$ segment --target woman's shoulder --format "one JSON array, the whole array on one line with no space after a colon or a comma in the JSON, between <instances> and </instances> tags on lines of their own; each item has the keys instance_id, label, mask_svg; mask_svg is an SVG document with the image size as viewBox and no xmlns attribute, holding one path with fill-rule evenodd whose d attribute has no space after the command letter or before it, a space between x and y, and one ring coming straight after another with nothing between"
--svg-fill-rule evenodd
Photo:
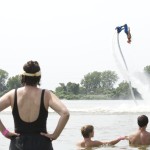
<instances>
[{"instance_id":1,"label":"woman's shoulder","mask_svg":"<svg viewBox=\"0 0 150 150\"><path fill-rule=\"evenodd\" d=\"M44 94L46 99L51 99L52 98L52 94L53 94L51 90L45 89L41 89L45 91Z\"/></svg>"},{"instance_id":2,"label":"woman's shoulder","mask_svg":"<svg viewBox=\"0 0 150 150\"><path fill-rule=\"evenodd\" d=\"M14 96L15 90L16 89L12 89L3 95L6 96L6 95L9 96Z\"/></svg>"},{"instance_id":3,"label":"woman's shoulder","mask_svg":"<svg viewBox=\"0 0 150 150\"><path fill-rule=\"evenodd\" d=\"M15 89L13 89L9 91L2 96L1 95L1 99L0 97L1 101L5 101L7 103L11 103L11 102L14 98Z\"/></svg>"},{"instance_id":4,"label":"woman's shoulder","mask_svg":"<svg viewBox=\"0 0 150 150\"><path fill-rule=\"evenodd\" d=\"M41 89L44 90L49 93L54 93L54 91L47 89Z\"/></svg>"},{"instance_id":5,"label":"woman's shoulder","mask_svg":"<svg viewBox=\"0 0 150 150\"><path fill-rule=\"evenodd\" d=\"M45 89L42 89L46 91L45 92L46 95L51 97L52 96L56 94L51 90Z\"/></svg>"}]
</instances>

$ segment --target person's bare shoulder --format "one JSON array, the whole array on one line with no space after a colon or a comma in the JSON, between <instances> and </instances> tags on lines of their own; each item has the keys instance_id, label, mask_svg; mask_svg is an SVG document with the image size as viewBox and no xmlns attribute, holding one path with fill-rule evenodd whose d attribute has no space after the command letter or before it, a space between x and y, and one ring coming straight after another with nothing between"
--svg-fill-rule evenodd
<instances>
[{"instance_id":1,"label":"person's bare shoulder","mask_svg":"<svg viewBox=\"0 0 150 150\"><path fill-rule=\"evenodd\" d=\"M137 132L132 133L128 136L126 136L130 139L135 137L139 135L139 134L138 130Z\"/></svg>"},{"instance_id":2,"label":"person's bare shoulder","mask_svg":"<svg viewBox=\"0 0 150 150\"><path fill-rule=\"evenodd\" d=\"M12 90L3 95L0 99L0 111L1 111L11 105L12 106L13 105L14 97L14 89L12 89Z\"/></svg>"},{"instance_id":3,"label":"person's bare shoulder","mask_svg":"<svg viewBox=\"0 0 150 150\"><path fill-rule=\"evenodd\" d=\"M78 147L82 147L83 149L85 146L85 142L83 141L79 141L81 142L77 142L76 146Z\"/></svg>"},{"instance_id":4,"label":"person's bare shoulder","mask_svg":"<svg viewBox=\"0 0 150 150\"><path fill-rule=\"evenodd\" d=\"M100 142L102 141L94 140L96 141L91 141L89 144L90 147L98 147L105 144L106 143Z\"/></svg>"},{"instance_id":5,"label":"person's bare shoulder","mask_svg":"<svg viewBox=\"0 0 150 150\"><path fill-rule=\"evenodd\" d=\"M140 136L139 132L136 132L128 136L129 144L132 144L139 143Z\"/></svg>"},{"instance_id":6,"label":"person's bare shoulder","mask_svg":"<svg viewBox=\"0 0 150 150\"><path fill-rule=\"evenodd\" d=\"M147 132L149 136L150 136L150 132Z\"/></svg>"},{"instance_id":7,"label":"person's bare shoulder","mask_svg":"<svg viewBox=\"0 0 150 150\"><path fill-rule=\"evenodd\" d=\"M50 100L57 99L55 100L59 100L59 99L53 91L45 89L45 97Z\"/></svg>"},{"instance_id":8,"label":"person's bare shoulder","mask_svg":"<svg viewBox=\"0 0 150 150\"><path fill-rule=\"evenodd\" d=\"M150 144L150 132L147 131L145 136L143 137L147 139L145 140L148 140Z\"/></svg>"}]
</instances>

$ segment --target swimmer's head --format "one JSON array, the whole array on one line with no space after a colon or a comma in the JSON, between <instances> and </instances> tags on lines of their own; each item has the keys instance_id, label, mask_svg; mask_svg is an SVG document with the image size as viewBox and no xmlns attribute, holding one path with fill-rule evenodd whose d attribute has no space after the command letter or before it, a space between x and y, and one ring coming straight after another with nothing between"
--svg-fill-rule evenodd
<instances>
[{"instance_id":1,"label":"swimmer's head","mask_svg":"<svg viewBox=\"0 0 150 150\"><path fill-rule=\"evenodd\" d=\"M94 127L91 125L86 125L81 128L81 133L84 138L87 138L95 136L94 135Z\"/></svg>"},{"instance_id":2,"label":"swimmer's head","mask_svg":"<svg viewBox=\"0 0 150 150\"><path fill-rule=\"evenodd\" d=\"M142 127L140 128L147 126L148 122L149 121L147 116L146 115L142 115L140 116L139 116L137 120L139 127Z\"/></svg>"}]
</instances>

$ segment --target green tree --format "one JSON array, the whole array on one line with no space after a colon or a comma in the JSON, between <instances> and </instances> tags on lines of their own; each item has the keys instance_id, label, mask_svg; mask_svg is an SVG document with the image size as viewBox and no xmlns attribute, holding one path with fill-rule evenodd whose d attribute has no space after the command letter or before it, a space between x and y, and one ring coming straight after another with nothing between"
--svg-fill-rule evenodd
<instances>
[{"instance_id":1,"label":"green tree","mask_svg":"<svg viewBox=\"0 0 150 150\"><path fill-rule=\"evenodd\" d=\"M103 73L102 71L101 78L101 87L105 90L109 90L113 89L115 83L117 82L118 78L117 74L113 71L104 71Z\"/></svg>"},{"instance_id":2,"label":"green tree","mask_svg":"<svg viewBox=\"0 0 150 150\"><path fill-rule=\"evenodd\" d=\"M81 80L81 85L84 86L82 87L86 89L86 93L88 94L93 93L95 92L97 88L100 88L101 72L93 71L95 72L89 73L83 77L85 78Z\"/></svg>"},{"instance_id":3,"label":"green tree","mask_svg":"<svg viewBox=\"0 0 150 150\"><path fill-rule=\"evenodd\" d=\"M120 83L116 89L116 99L130 99L131 98L131 94L130 90L129 85L126 81L124 81Z\"/></svg>"},{"instance_id":4,"label":"green tree","mask_svg":"<svg viewBox=\"0 0 150 150\"><path fill-rule=\"evenodd\" d=\"M117 82L118 78L117 74L113 71L109 71L99 72L95 71L91 73L89 73L83 77L85 78L81 80L81 85L86 89L86 93L88 94L92 94L92 93L96 94L100 94L102 91L102 93L107 90L108 91L110 92L113 88L115 83Z\"/></svg>"},{"instance_id":5,"label":"green tree","mask_svg":"<svg viewBox=\"0 0 150 150\"><path fill-rule=\"evenodd\" d=\"M79 84L73 83L72 82L68 82L66 86L67 92L67 93L76 94L74 95L79 94Z\"/></svg>"},{"instance_id":6,"label":"green tree","mask_svg":"<svg viewBox=\"0 0 150 150\"><path fill-rule=\"evenodd\" d=\"M144 66L144 71L150 74L150 65L149 65L145 67Z\"/></svg>"},{"instance_id":7,"label":"green tree","mask_svg":"<svg viewBox=\"0 0 150 150\"><path fill-rule=\"evenodd\" d=\"M0 69L0 93L4 92L6 89L6 81L8 77L8 72L4 71L5 70Z\"/></svg>"},{"instance_id":8,"label":"green tree","mask_svg":"<svg viewBox=\"0 0 150 150\"><path fill-rule=\"evenodd\" d=\"M129 83L125 81L123 81L123 83L122 81L116 89L115 92L115 98L118 99L133 99L132 94L131 96L131 91L129 85ZM142 99L142 97L140 93L138 92L136 88L132 87L133 92L136 99Z\"/></svg>"},{"instance_id":9,"label":"green tree","mask_svg":"<svg viewBox=\"0 0 150 150\"><path fill-rule=\"evenodd\" d=\"M150 77L150 65L149 65L145 67L144 68L144 72L147 73Z\"/></svg>"},{"instance_id":10,"label":"green tree","mask_svg":"<svg viewBox=\"0 0 150 150\"><path fill-rule=\"evenodd\" d=\"M79 86L79 94L85 95L86 94L86 90L85 87Z\"/></svg>"},{"instance_id":11,"label":"green tree","mask_svg":"<svg viewBox=\"0 0 150 150\"><path fill-rule=\"evenodd\" d=\"M22 86L20 77L21 76L17 75L13 77L10 77L7 82L7 90L15 89L21 87Z\"/></svg>"},{"instance_id":12,"label":"green tree","mask_svg":"<svg viewBox=\"0 0 150 150\"><path fill-rule=\"evenodd\" d=\"M56 95L60 98L62 99L65 98L65 93L66 95L67 91L66 87L64 83L60 83L59 82L60 86L58 86L55 90Z\"/></svg>"}]
</instances>

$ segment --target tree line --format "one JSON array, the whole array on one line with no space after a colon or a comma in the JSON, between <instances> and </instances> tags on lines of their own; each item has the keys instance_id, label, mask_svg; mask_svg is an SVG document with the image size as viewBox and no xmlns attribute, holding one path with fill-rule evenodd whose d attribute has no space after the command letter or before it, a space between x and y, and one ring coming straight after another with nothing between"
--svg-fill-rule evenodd
<instances>
[{"instance_id":1,"label":"tree line","mask_svg":"<svg viewBox=\"0 0 150 150\"><path fill-rule=\"evenodd\" d=\"M115 99L132 99L131 91L129 85L128 81L123 81L119 83L117 87L115 87L116 83L117 83L119 78L115 71L107 70L102 72L96 71L87 74L82 78L80 83L68 82L67 84L63 83L59 83L59 85L53 92L61 99L69 99L67 100L74 99L95 99L99 100L104 99L102 100ZM20 78L20 75L12 76L14 77L9 77L9 75L7 71L0 69L0 96L12 89L18 88L22 86ZM142 95L140 94L136 88L132 87L132 89L136 99L142 99ZM143 69L150 79L150 66L147 66Z\"/></svg>"}]
</instances>

